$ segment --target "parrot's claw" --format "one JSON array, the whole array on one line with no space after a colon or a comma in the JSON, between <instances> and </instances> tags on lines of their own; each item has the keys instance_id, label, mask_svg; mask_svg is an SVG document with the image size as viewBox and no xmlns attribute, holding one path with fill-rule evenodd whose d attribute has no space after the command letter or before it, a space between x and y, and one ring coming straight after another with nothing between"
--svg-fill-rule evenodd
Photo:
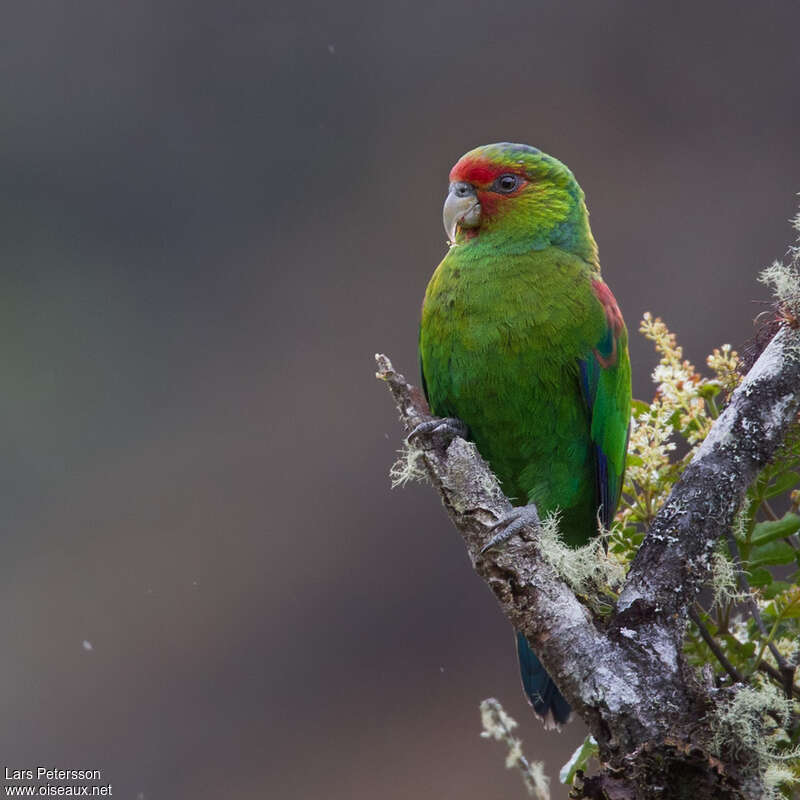
<instances>
[{"instance_id":1,"label":"parrot's claw","mask_svg":"<svg viewBox=\"0 0 800 800\"><path fill-rule=\"evenodd\" d=\"M418 424L406 437L406 440L409 444L414 439L422 435L442 434L451 440L457 437L466 439L468 435L468 428L459 418L449 417L445 418L435 418Z\"/></svg>"},{"instance_id":2,"label":"parrot's claw","mask_svg":"<svg viewBox=\"0 0 800 800\"><path fill-rule=\"evenodd\" d=\"M484 554L497 545L501 544L520 532L526 525L537 529L540 525L540 520L536 506L531 504L514 509L489 527L489 531L499 530L481 549L480 553Z\"/></svg>"}]
</instances>

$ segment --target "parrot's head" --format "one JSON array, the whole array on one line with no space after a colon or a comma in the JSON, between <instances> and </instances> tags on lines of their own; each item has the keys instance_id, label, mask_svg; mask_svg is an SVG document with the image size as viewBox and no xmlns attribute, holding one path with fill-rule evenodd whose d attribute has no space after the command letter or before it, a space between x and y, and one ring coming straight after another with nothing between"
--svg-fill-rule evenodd
<instances>
[{"instance_id":1,"label":"parrot's head","mask_svg":"<svg viewBox=\"0 0 800 800\"><path fill-rule=\"evenodd\" d=\"M597 249L588 224L588 215L582 191L570 170L558 160L531 146L504 142L482 146L470 151L460 158L451 170L449 187L442 218L451 244L465 244L475 240L491 240L493 246L520 251L555 246L575 253L591 263L597 263Z\"/></svg>"}]
</instances>

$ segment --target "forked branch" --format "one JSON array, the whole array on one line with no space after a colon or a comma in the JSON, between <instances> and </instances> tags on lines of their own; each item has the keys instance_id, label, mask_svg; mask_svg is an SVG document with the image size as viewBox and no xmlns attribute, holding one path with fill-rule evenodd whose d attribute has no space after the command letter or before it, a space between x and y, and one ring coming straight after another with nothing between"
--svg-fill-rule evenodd
<instances>
[{"instance_id":1,"label":"forked branch","mask_svg":"<svg viewBox=\"0 0 800 800\"><path fill-rule=\"evenodd\" d=\"M494 592L507 619L527 637L568 701L585 720L599 744L602 758L615 768L631 770L633 762L670 741L671 757L656 759L657 769L669 771L671 763L687 764L688 752L674 746L675 741L689 741L704 747L711 735L703 723L708 697L693 680L681 652L688 610L709 576L715 544L727 533L749 484L783 441L800 408L800 332L786 323L775 335L734 394L658 514L632 564L613 615L597 620L538 553L536 531L526 529L501 547L481 555L481 548L491 537L489 526L511 510L511 505L474 445L460 438L433 435L419 438L424 468L466 544L474 568ZM394 370L387 356L377 355L378 377L387 383L407 433L431 416L422 394Z\"/></svg>"}]
</instances>

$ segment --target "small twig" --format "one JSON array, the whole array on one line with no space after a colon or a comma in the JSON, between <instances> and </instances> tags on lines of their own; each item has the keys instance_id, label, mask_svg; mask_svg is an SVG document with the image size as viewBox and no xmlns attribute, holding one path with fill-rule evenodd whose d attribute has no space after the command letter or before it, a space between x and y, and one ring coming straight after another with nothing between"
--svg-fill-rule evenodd
<instances>
[{"instance_id":1,"label":"small twig","mask_svg":"<svg viewBox=\"0 0 800 800\"><path fill-rule=\"evenodd\" d=\"M507 714L498 700L494 698L489 698L481 702L480 707L483 730L480 734L482 738L488 738L505 742L509 750L506 760L506 768L517 767L520 771L528 793L535 796L539 800L550 800L549 779L544 773L544 765L540 762L530 762L522 753L520 740L513 736L512 730L517 727L517 722Z\"/></svg>"},{"instance_id":2,"label":"small twig","mask_svg":"<svg viewBox=\"0 0 800 800\"><path fill-rule=\"evenodd\" d=\"M767 499L762 499L762 506L768 518L773 521L777 521L779 518L778 516L772 508Z\"/></svg>"},{"instance_id":3,"label":"small twig","mask_svg":"<svg viewBox=\"0 0 800 800\"><path fill-rule=\"evenodd\" d=\"M784 678L779 671L768 663L762 660L758 664L756 668L760 671L764 673L783 685L784 683ZM791 693L796 697L800 698L800 687L792 682L790 689ZM741 651L745 646L733 635L729 634L730 638ZM743 677L743 682L748 683L747 679Z\"/></svg>"},{"instance_id":4,"label":"small twig","mask_svg":"<svg viewBox=\"0 0 800 800\"><path fill-rule=\"evenodd\" d=\"M754 620L770 651L778 664L780 681L789 696L792 691L795 667L790 666L773 641L771 636L767 631L743 568L739 549L733 531L729 528L726 533L730 550L737 572L740 590L747 595L746 603ZM763 662L759 659L756 668Z\"/></svg>"},{"instance_id":5,"label":"small twig","mask_svg":"<svg viewBox=\"0 0 800 800\"><path fill-rule=\"evenodd\" d=\"M779 671L763 660L758 665L758 670L764 673L783 685L785 685L784 677ZM793 683L790 686L790 690L791 694L800 699L800 686Z\"/></svg>"},{"instance_id":6,"label":"small twig","mask_svg":"<svg viewBox=\"0 0 800 800\"><path fill-rule=\"evenodd\" d=\"M759 610L753 598L752 591L743 566L741 557L737 542L733 531L729 528L726 532L730 553L736 570L739 591L747 597L746 603L749 607L751 615L763 637L767 638L768 634ZM781 656L773 652L777 659Z\"/></svg>"},{"instance_id":7,"label":"small twig","mask_svg":"<svg viewBox=\"0 0 800 800\"><path fill-rule=\"evenodd\" d=\"M691 605L688 612L690 618L695 624L700 632L701 636L721 665L730 676L737 683L746 682L744 676L731 664L718 644L702 621L694 605Z\"/></svg>"},{"instance_id":8,"label":"small twig","mask_svg":"<svg viewBox=\"0 0 800 800\"><path fill-rule=\"evenodd\" d=\"M690 619L696 624L701 636L721 665L733 680L738 683L748 683L747 679L731 664L718 644L702 621L695 606L691 606L688 611ZM776 669L766 662L760 661L757 668L780 683L785 684L784 676ZM790 689L791 693L800 699L800 687L792 683Z\"/></svg>"}]
</instances>

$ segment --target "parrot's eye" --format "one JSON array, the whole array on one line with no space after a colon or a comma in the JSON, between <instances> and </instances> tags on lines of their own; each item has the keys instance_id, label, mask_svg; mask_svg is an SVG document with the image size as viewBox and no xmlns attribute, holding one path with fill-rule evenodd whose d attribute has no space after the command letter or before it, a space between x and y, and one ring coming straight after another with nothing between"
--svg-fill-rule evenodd
<instances>
[{"instance_id":1,"label":"parrot's eye","mask_svg":"<svg viewBox=\"0 0 800 800\"><path fill-rule=\"evenodd\" d=\"M505 174L497 178L491 188L495 191L508 194L514 192L519 187L521 180L519 177L513 174Z\"/></svg>"}]
</instances>

